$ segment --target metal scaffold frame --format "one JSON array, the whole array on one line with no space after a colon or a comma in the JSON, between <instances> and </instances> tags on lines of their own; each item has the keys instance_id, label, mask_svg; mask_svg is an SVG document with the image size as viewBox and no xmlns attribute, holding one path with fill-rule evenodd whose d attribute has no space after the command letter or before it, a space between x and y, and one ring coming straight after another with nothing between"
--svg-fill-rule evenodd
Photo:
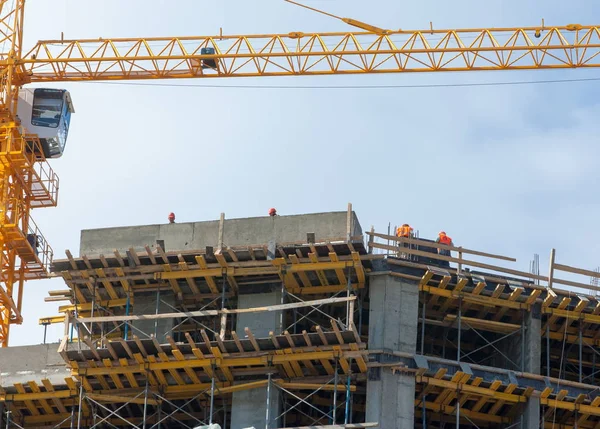
<instances>
[{"instance_id":1,"label":"metal scaffold frame","mask_svg":"<svg viewBox=\"0 0 600 429\"><path fill-rule=\"evenodd\" d=\"M598 278L598 273L556 263L555 250L551 252L549 276L542 276L537 272L528 273L482 261L464 259L463 254L472 254L482 258L494 258L514 262L515 259L453 246L447 246L427 240L402 238L370 231L368 245L370 254L377 259L385 259L389 270L370 274L393 276L417 284L420 294L417 352L422 356L440 356L460 362L461 370L495 360L491 366L524 373L536 368L528 368L528 338L542 338L540 363L546 382L553 376L561 379L554 389L538 386L523 390L519 383L509 379L507 385L491 383L489 397L504 398L494 404L490 399L469 404L469 397L474 398L475 388L469 388L465 397L458 394L458 386L470 383L477 388L484 386L485 380L457 371L450 379L434 383L441 390L432 395L431 377L417 379L417 399L415 403L415 418L422 427L440 427L464 424L513 426L509 421L495 420L496 416L514 416L519 407L508 407L510 403L518 404L537 390L541 409L540 426L545 427L559 422L564 428L569 421L577 427L593 427L598 421L600 399L596 388L589 388L588 393L571 396L567 385L572 381L584 383L595 377L600 321L600 301L589 290L596 290L597 286L558 277L558 271ZM457 253L458 257L446 256L437 252L441 247ZM558 283L577 290L556 289ZM447 377L446 372L439 372L433 379ZM376 249L382 249L387 255L372 253ZM521 397L505 396L521 391ZM494 352L484 356L484 349L489 349ZM400 364L398 371L402 373L407 369ZM506 350L507 346L514 347L509 354ZM455 263L457 268L450 268L450 263ZM484 407L485 413L476 414ZM472 271L484 268L489 271ZM449 344L454 351L446 350ZM447 381L456 383L453 388Z\"/></svg>"},{"instance_id":2,"label":"metal scaffold frame","mask_svg":"<svg viewBox=\"0 0 600 429\"><path fill-rule=\"evenodd\" d=\"M65 385L45 386L43 390L31 385L12 396L6 396L6 403L21 404L19 420L26 426L37 423L54 424L58 427L156 427L172 424L186 426L211 423L215 420L227 427L235 393L253 389L277 391L285 408L269 419L286 419L286 424L349 424L353 421L349 394L340 404L338 396L359 390L364 396L368 356L361 332L366 271L360 256L366 254L361 239L351 236L353 212L349 206L348 235L340 239L235 247L223 244L223 214L220 223L218 248L184 253L166 253L161 242L141 253L131 248L122 254L73 257L68 250L65 261L55 261L55 267L69 287L68 291L51 292L51 300L68 299L72 303L58 307L64 315L39 319L41 324L64 323L64 333L59 352L71 370L71 378L65 380ZM262 307L240 308L238 302L249 287L262 289L263 293L279 292L280 302ZM239 326L243 317L256 316L278 314L280 322L268 335L255 333L251 327ZM63 411L50 406L43 415L36 406L50 403L50 387ZM22 402L23 395L33 395L34 401ZM316 399L317 405L310 404L305 398ZM143 303L144 314L135 309Z\"/></svg>"}]
</instances>

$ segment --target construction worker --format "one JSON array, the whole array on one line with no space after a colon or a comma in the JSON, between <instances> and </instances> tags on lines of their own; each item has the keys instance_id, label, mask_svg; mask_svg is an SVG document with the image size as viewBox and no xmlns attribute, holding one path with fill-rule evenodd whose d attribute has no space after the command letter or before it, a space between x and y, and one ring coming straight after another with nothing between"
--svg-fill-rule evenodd
<instances>
[{"instance_id":1,"label":"construction worker","mask_svg":"<svg viewBox=\"0 0 600 429\"><path fill-rule=\"evenodd\" d=\"M407 238L412 237L413 233L413 228L409 226L409 225L405 223L401 227L397 228L397 237L405 237Z\"/></svg>"},{"instance_id":2,"label":"construction worker","mask_svg":"<svg viewBox=\"0 0 600 429\"><path fill-rule=\"evenodd\" d=\"M410 225L405 223L401 227L397 228L396 235L397 237L406 238L413 238L413 229ZM410 254L405 253L400 251L399 257L406 259L410 259ZM399 247L404 248L410 248L411 245L408 243L399 243Z\"/></svg>"},{"instance_id":3,"label":"construction worker","mask_svg":"<svg viewBox=\"0 0 600 429\"><path fill-rule=\"evenodd\" d=\"M450 246L454 246L452 239L444 231L440 231L436 240L436 244L437 243ZM444 256L451 256L451 250L443 248L438 248L438 254ZM450 266L449 261L440 261L441 265L448 267Z\"/></svg>"}]
</instances>

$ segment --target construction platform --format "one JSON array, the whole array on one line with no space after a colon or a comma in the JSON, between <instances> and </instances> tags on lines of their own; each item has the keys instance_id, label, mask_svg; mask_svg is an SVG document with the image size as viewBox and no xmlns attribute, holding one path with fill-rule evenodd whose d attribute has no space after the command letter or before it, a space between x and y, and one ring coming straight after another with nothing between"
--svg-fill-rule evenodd
<instances>
[{"instance_id":1,"label":"construction platform","mask_svg":"<svg viewBox=\"0 0 600 429\"><path fill-rule=\"evenodd\" d=\"M371 231L364 234L351 207L345 212L212 221L83 231L80 256L53 261L53 271L65 281L67 289L51 292L47 300L61 302L57 316L40 317L40 324L64 323L62 343L0 349L0 407L3 427L89 427L190 428L215 423L224 428L441 428L450 425L459 428L600 428L600 390L595 386L600 342L600 301L593 292L599 288L575 277L598 277L598 273L557 263L553 250L548 276L506 267L516 259L461 247L443 246L426 239L405 239ZM437 248L448 248L452 256L438 254Z\"/></svg>"}]
</instances>

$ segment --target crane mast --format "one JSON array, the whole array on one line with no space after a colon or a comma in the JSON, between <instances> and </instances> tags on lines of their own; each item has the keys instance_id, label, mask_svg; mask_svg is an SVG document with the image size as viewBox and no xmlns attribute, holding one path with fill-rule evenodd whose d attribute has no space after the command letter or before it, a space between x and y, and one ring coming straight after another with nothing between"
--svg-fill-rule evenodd
<instances>
[{"instance_id":1,"label":"crane mast","mask_svg":"<svg viewBox=\"0 0 600 429\"><path fill-rule=\"evenodd\" d=\"M34 208L51 207L57 204L58 178L48 163L38 134L32 134L31 120L21 125L18 115L19 90L28 83L61 82L281 76L293 76L466 71L565 69L600 67L600 27L583 25L517 27L513 28L436 29L414 30L385 30L347 18L341 20L362 30L349 32L225 35L187 37L54 40L41 41L28 51L22 48L25 0L0 0L0 231L1 263L0 284L0 345L8 346L10 324L20 323L24 281L47 277L53 251L33 221L31 213Z\"/></svg>"}]
</instances>

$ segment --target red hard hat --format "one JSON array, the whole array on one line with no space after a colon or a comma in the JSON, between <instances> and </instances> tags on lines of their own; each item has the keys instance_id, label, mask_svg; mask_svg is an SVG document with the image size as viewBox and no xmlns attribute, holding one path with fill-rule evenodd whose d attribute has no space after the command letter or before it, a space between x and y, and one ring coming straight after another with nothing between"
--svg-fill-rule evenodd
<instances>
[{"instance_id":1,"label":"red hard hat","mask_svg":"<svg viewBox=\"0 0 600 429\"><path fill-rule=\"evenodd\" d=\"M274 216L276 213L276 209L274 208L270 208L269 210L269 214L270 216Z\"/></svg>"},{"instance_id":2,"label":"red hard hat","mask_svg":"<svg viewBox=\"0 0 600 429\"><path fill-rule=\"evenodd\" d=\"M175 219L175 215L172 211L170 214L169 212L168 219L171 220Z\"/></svg>"}]
</instances>

